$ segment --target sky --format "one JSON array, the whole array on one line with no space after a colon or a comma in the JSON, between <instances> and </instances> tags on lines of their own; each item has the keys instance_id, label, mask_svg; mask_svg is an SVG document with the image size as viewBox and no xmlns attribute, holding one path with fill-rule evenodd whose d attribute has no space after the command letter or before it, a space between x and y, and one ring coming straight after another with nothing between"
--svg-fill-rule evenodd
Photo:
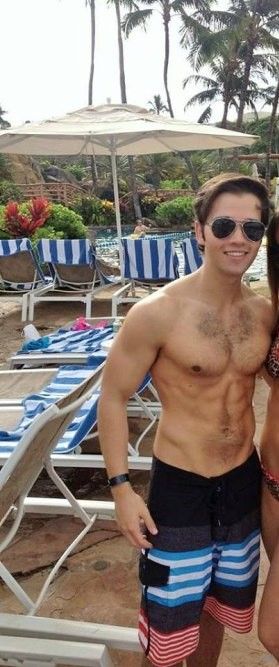
<instances>
[{"instance_id":1,"label":"sky","mask_svg":"<svg viewBox=\"0 0 279 667\"><path fill-rule=\"evenodd\" d=\"M36 121L59 116L87 105L90 58L90 10L85 5L85 0L7 0L2 0L0 31L0 59L1 65L0 88L0 104L7 113L4 118L14 126L30 121ZM146 107L155 94L160 94L165 101L163 82L164 36L161 16L157 12L150 22L147 33L138 28L124 41L127 96L129 103ZM94 106L109 102L120 102L117 41L115 11L112 7L108 8L106 0L96 0L96 49L93 100ZM179 19L174 17L171 27L171 54L169 72L169 88L176 117L196 122L202 110L197 106L184 112L185 101L198 91L195 87L187 88L187 93L182 88L182 82L192 71L186 59L186 53L179 45ZM222 103L216 105L211 123L221 119Z\"/></svg>"}]
</instances>

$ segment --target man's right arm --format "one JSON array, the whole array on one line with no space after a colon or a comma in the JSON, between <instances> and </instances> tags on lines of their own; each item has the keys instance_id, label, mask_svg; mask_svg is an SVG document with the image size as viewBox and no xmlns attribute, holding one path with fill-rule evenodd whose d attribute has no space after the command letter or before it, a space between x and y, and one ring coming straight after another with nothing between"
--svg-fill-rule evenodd
<instances>
[{"instance_id":1,"label":"man's right arm","mask_svg":"<svg viewBox=\"0 0 279 667\"><path fill-rule=\"evenodd\" d=\"M128 444L128 427L126 406L129 399L137 389L146 374L154 363L162 342L162 330L156 313L157 309L157 303L147 299L132 308L115 340L105 366L98 412L98 428L102 453L104 457L109 478L128 472L127 452ZM142 532L142 524L146 526L150 533L156 534L156 527L142 498L134 492L129 482L125 482L112 488L112 492L116 505L116 514L119 526L131 543L140 548L148 548L152 546Z\"/></svg>"}]
</instances>

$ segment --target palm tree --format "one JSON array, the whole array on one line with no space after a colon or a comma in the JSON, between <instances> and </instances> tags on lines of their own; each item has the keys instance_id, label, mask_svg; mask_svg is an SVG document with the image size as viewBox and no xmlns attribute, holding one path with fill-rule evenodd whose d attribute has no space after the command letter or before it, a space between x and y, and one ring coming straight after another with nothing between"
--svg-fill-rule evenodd
<instances>
[{"instance_id":1,"label":"palm tree","mask_svg":"<svg viewBox=\"0 0 279 667\"><path fill-rule=\"evenodd\" d=\"M207 12L213 0L138 0L141 4L148 5L141 10L137 4L137 8L131 11L125 16L123 26L127 37L133 29L140 26L146 29L146 23L157 9L162 19L164 30L164 58L163 77L168 109L171 117L174 118L174 113L168 85L168 74L170 51L170 36L169 31L171 18L174 14L181 15L185 12L185 8L189 7L195 9L195 14L198 20L202 14ZM191 161L190 153L184 152L184 157L191 175L193 189L196 190L200 184L195 170Z\"/></svg>"},{"instance_id":2,"label":"palm tree","mask_svg":"<svg viewBox=\"0 0 279 667\"><path fill-rule=\"evenodd\" d=\"M274 91L271 114L269 123L268 136L267 148L266 161L266 171L265 178L267 187L271 186L270 185L271 157L273 140L275 132L276 124L278 121L278 115L277 117L279 102L279 77L277 80L277 85Z\"/></svg>"},{"instance_id":3,"label":"palm tree","mask_svg":"<svg viewBox=\"0 0 279 667\"><path fill-rule=\"evenodd\" d=\"M86 7L89 6L90 10L90 43L91 47L90 62L90 68L88 90L88 105L93 105L93 82L94 76L95 54L95 33L96 29L95 12L95 0L85 0ZM94 189L96 189L98 178L97 168L96 161L94 155L92 155L90 160L91 166L92 184L93 182Z\"/></svg>"},{"instance_id":4,"label":"palm tree","mask_svg":"<svg viewBox=\"0 0 279 667\"><path fill-rule=\"evenodd\" d=\"M212 77L195 74L188 77L183 83L184 89L190 82L196 85L203 84L203 89L190 98L184 108L189 108L196 104L202 105L206 103L207 105L197 121L201 123L210 121L213 109L212 103L221 100L224 104L223 116L219 126L225 128L227 127L227 117L229 109L232 107L239 111L242 80L241 67L233 72L229 58L227 62L220 58L216 58L214 62L211 63L210 68L213 76ZM270 96L270 87L260 88L259 83L250 79L245 102L254 112L257 117L256 102L260 100L267 102ZM257 72L258 78L267 84L268 80L262 71L258 69Z\"/></svg>"},{"instance_id":5,"label":"palm tree","mask_svg":"<svg viewBox=\"0 0 279 667\"><path fill-rule=\"evenodd\" d=\"M118 41L119 67L121 102L127 104L126 80L125 76L124 55L124 51L122 35L120 6L121 4L132 11L136 6L133 0L107 0L107 5L114 5L116 14ZM129 156L128 158L130 174L130 179L132 191L134 209L136 218L142 219L142 215L136 181L133 157Z\"/></svg>"},{"instance_id":6,"label":"palm tree","mask_svg":"<svg viewBox=\"0 0 279 667\"><path fill-rule=\"evenodd\" d=\"M249 75L247 79L247 26L246 5L250 7L255 5L259 6L261 0L231 0L231 5L227 11L211 11L202 15L199 20L182 13L181 44L189 50L188 60L197 73L203 65L209 65L212 69L216 63L218 70L217 83L221 85L224 110L221 126L226 128L226 121L232 95L237 79L241 79L238 109L238 129L241 129L245 105L250 98L248 91L251 76L260 77L264 82L267 72L273 76L277 73L277 66L276 49L279 45L279 41L263 29L264 37L260 38L252 53L249 63ZM279 19L272 16L272 30L279 26ZM266 8L268 3L261 3Z\"/></svg>"},{"instance_id":7,"label":"palm tree","mask_svg":"<svg viewBox=\"0 0 279 667\"><path fill-rule=\"evenodd\" d=\"M170 39L169 30L171 18L173 14L180 14L184 11L185 7L190 7L200 11L213 0L138 0L138 3L148 5L141 10L134 2L135 8L124 17L123 25L127 38L132 30L139 26L146 28L146 23L152 16L156 10L160 12L164 28L164 39L165 43L163 76L168 108L171 117L175 117L168 87L168 73L170 50Z\"/></svg>"},{"instance_id":8,"label":"palm tree","mask_svg":"<svg viewBox=\"0 0 279 667\"><path fill-rule=\"evenodd\" d=\"M88 91L88 104L92 106L93 100L93 81L94 75L95 53L95 33L96 29L95 14L95 0L85 0L85 5L90 7L90 26L91 38L90 43L91 47L90 64L90 69Z\"/></svg>"},{"instance_id":9,"label":"palm tree","mask_svg":"<svg viewBox=\"0 0 279 667\"><path fill-rule=\"evenodd\" d=\"M250 74L253 63L253 56L258 49L270 49L275 52L279 52L279 39L272 34L278 31L279 27L279 11L278 0L240 0L232 0L232 4L231 9L234 14L238 25L238 29L246 45L246 55L244 63L244 71L236 129L241 131L242 127L246 96L246 92L248 88Z\"/></svg>"},{"instance_id":10,"label":"palm tree","mask_svg":"<svg viewBox=\"0 0 279 667\"><path fill-rule=\"evenodd\" d=\"M1 105L0 106L0 128L3 129L8 129L6 128L10 127L10 123L2 117L7 113L5 110L4 111Z\"/></svg>"},{"instance_id":11,"label":"palm tree","mask_svg":"<svg viewBox=\"0 0 279 667\"><path fill-rule=\"evenodd\" d=\"M234 52L243 63L243 69L239 108L236 127L238 131L242 131L243 118L250 78L253 69L254 57L262 58L262 65L274 75L275 57L272 61L272 54L276 55L279 51L279 40L275 35L279 30L279 11L278 0L232 0L227 11L211 11L210 24L218 25L220 29L211 40L211 46L212 52L216 48L218 53L222 52L222 44L227 40L236 39L239 44L238 52ZM270 52L267 59L266 51Z\"/></svg>"},{"instance_id":12,"label":"palm tree","mask_svg":"<svg viewBox=\"0 0 279 667\"><path fill-rule=\"evenodd\" d=\"M169 111L168 107L164 104L160 94L156 95L152 98L153 99L148 101L149 106L149 110L157 114L158 115L163 111L169 112Z\"/></svg>"}]
</instances>

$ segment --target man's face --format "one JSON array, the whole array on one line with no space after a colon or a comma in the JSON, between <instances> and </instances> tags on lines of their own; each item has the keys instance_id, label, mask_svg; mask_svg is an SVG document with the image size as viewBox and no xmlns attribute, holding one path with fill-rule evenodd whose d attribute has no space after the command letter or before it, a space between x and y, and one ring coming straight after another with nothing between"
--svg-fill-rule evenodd
<instances>
[{"instance_id":1,"label":"man's face","mask_svg":"<svg viewBox=\"0 0 279 667\"><path fill-rule=\"evenodd\" d=\"M250 241L243 233L241 228L238 224L231 235L221 239L215 237L210 226L209 226L215 218L228 217L238 222L243 222L250 219L261 221L261 208L260 201L255 195L247 193L240 194L224 193L219 195L213 204L203 229L199 223L196 223L196 235L198 243L204 245L205 249L204 254L205 263L212 266L229 275L242 276L254 260L261 244L261 241Z\"/></svg>"}]
</instances>

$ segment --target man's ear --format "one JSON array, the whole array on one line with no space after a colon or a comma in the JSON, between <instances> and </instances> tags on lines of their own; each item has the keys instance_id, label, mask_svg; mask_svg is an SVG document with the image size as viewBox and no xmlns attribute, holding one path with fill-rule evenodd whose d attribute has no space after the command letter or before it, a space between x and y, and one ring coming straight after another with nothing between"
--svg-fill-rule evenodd
<instances>
[{"instance_id":1,"label":"man's ear","mask_svg":"<svg viewBox=\"0 0 279 667\"><path fill-rule=\"evenodd\" d=\"M196 238L199 248L204 250L205 244L204 229L200 222L197 220L195 220L195 234Z\"/></svg>"}]
</instances>

